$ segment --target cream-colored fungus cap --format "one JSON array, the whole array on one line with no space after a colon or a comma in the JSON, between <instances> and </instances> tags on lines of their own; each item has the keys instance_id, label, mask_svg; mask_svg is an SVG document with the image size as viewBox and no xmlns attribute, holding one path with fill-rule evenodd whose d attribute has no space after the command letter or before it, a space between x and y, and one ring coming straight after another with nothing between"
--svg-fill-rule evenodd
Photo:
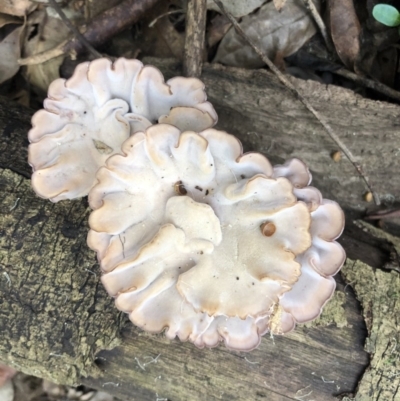
<instances>
[{"instance_id":1,"label":"cream-colored fungus cap","mask_svg":"<svg viewBox=\"0 0 400 401\"><path fill-rule=\"evenodd\" d=\"M256 153L243 154L240 142L232 135L211 128L196 134L192 131L183 132L170 125L157 124L132 136L122 146L123 155L111 156L97 174L98 184L94 186L89 195L90 206L94 209L89 219L90 229L87 243L97 254L103 274L102 281L108 293L116 299L116 306L128 314L134 324L150 332L166 332L167 337L190 341L200 347L214 347L222 340L231 349L249 351L259 344L261 336L267 332L281 333L291 330L295 323L315 318L334 290L334 282L330 275L335 274L343 262L343 250L333 239L339 235L344 223L343 214L336 203L323 200L318 190L309 186L312 177L305 165L296 158L274 169L263 155Z\"/></svg>"},{"instance_id":2,"label":"cream-colored fungus cap","mask_svg":"<svg viewBox=\"0 0 400 401\"><path fill-rule=\"evenodd\" d=\"M182 129L203 130L216 124L217 116L213 107L206 99L204 85L200 80L193 78L175 77L166 82L159 70L151 66L144 66L140 61L121 58L113 63L106 58L79 64L69 80L58 79L50 85L47 98L44 103L44 109L37 112L32 119L33 128L29 131L29 162L33 168L32 185L38 195L56 201L86 196L93 185L96 172L110 156L121 152L121 145L131 134L145 129L155 123L162 122L174 125Z\"/></svg>"}]
</instances>

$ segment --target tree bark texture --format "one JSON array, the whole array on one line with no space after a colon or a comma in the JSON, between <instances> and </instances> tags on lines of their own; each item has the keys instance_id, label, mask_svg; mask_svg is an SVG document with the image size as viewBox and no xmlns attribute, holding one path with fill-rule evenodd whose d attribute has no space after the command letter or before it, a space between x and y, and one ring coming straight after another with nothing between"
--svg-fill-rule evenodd
<instances>
[{"instance_id":1,"label":"tree bark texture","mask_svg":"<svg viewBox=\"0 0 400 401\"><path fill-rule=\"evenodd\" d=\"M207 8L207 0L189 0L186 18L185 47L184 45L184 58L183 71L185 76L190 77L200 77L202 72L203 56L205 41L206 16Z\"/></svg>"},{"instance_id":2,"label":"tree bark texture","mask_svg":"<svg viewBox=\"0 0 400 401\"><path fill-rule=\"evenodd\" d=\"M300 327L286 336L265 337L257 350L247 354L232 352L222 347L200 350L189 343L167 340L161 335L150 335L132 326L125 316L117 311L101 286L95 255L86 247L87 222L89 211L86 200L66 201L55 204L37 197L31 189L29 179L31 170L26 161L27 144L26 135L30 125L30 111L1 98L0 103L0 326L0 359L20 370L61 383L83 383L110 392L121 398L144 401L158 399L179 400L306 400L333 401L338 394L353 392L370 361L364 345L368 329L370 335L380 328L377 311L384 309L388 323L397 324L387 309L372 307L366 324L352 288L339 276L336 296L320 322ZM245 151L256 150L266 154L276 164L290 157L300 157L311 167L315 184L327 198L335 199L348 210L346 231L341 241L351 259L365 264L371 282L384 283L396 283L398 272L392 269L382 280L380 269L392 260L393 244L352 223L354 212L365 204L362 199L364 188L349 162L343 159L337 164L329 156L336 148L313 117L266 71L246 71L207 65L202 72L207 92L219 115L218 127L236 135L242 140ZM299 89L329 121L359 160L379 193L398 197L400 193L399 161L393 144L399 143L400 133L397 128L400 106L366 100L344 89L323 86L317 83L293 80ZM345 275L360 294L365 286L358 277L363 268L353 263L344 268ZM182 74L179 64L152 59L145 61L157 65L167 77ZM376 372L385 378L385 371L379 363L371 366L365 377L378 388L384 380L370 379L369 373ZM384 391L398 379L394 376ZM367 349L372 354L381 348Z\"/></svg>"}]
</instances>

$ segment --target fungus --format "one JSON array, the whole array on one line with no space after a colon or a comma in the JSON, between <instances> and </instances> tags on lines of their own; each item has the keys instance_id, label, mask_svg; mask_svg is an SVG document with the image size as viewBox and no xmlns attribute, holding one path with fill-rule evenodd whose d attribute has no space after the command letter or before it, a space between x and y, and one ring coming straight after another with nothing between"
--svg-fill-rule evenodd
<instances>
[{"instance_id":1,"label":"fungus","mask_svg":"<svg viewBox=\"0 0 400 401\"><path fill-rule=\"evenodd\" d=\"M33 168L32 185L38 195L56 202L63 199L71 199L86 196L94 183L97 170L111 156L121 152L121 145L131 134L145 129L157 122L172 124L182 129L203 130L216 124L217 116L211 104L207 102L203 83L195 78L175 77L166 82L159 70L151 66L144 66L140 61L121 58L114 63L104 58L78 65L72 77L68 80L58 79L50 85L47 98L44 103L44 109L37 112L32 119L33 128L29 131L29 162Z\"/></svg>"},{"instance_id":2,"label":"fungus","mask_svg":"<svg viewBox=\"0 0 400 401\"><path fill-rule=\"evenodd\" d=\"M96 252L102 271L102 281L109 294L115 298L117 308L127 313L134 324L145 330L155 333L165 330L167 337L190 341L199 347L212 347L223 341L229 349L248 351L258 346L262 335L270 331L281 334L290 331L297 323L315 319L334 291L335 283L331 276L339 270L344 261L344 250L334 240L340 235L344 224L343 212L335 202L323 199L319 191L310 186L311 174L301 160L293 159L283 165L273 167L263 155L256 153L243 153L239 140L225 132L209 129L196 133L192 131L183 132L171 125L157 124L133 135L123 143L121 155L111 156L97 174L98 183L90 190L89 203L93 210L89 220L88 245Z\"/></svg>"}]
</instances>

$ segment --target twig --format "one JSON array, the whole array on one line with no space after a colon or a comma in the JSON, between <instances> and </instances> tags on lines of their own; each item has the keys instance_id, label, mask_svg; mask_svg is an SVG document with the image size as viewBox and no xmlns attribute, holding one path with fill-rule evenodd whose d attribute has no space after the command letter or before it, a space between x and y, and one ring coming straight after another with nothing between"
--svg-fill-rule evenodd
<instances>
[{"instance_id":1,"label":"twig","mask_svg":"<svg viewBox=\"0 0 400 401\"><path fill-rule=\"evenodd\" d=\"M157 21L166 16L179 13L183 13L184 12L183 9L177 9L179 10L175 10L169 11L160 15L157 17L147 25L149 26L147 27L152 28L157 22Z\"/></svg>"},{"instance_id":2,"label":"twig","mask_svg":"<svg viewBox=\"0 0 400 401\"><path fill-rule=\"evenodd\" d=\"M243 358L250 364L259 364L259 362L253 362L251 361L246 357Z\"/></svg>"},{"instance_id":3,"label":"twig","mask_svg":"<svg viewBox=\"0 0 400 401\"><path fill-rule=\"evenodd\" d=\"M159 354L154 358L150 356L146 356L143 358L147 359L151 359L149 360L151 361L143 363L143 365L144 367L148 365L149 364L154 363L158 363L158 360L161 355L162 354Z\"/></svg>"},{"instance_id":4,"label":"twig","mask_svg":"<svg viewBox=\"0 0 400 401\"><path fill-rule=\"evenodd\" d=\"M84 270L88 272L89 273L90 273L96 277L96 273L91 270L90 270L86 268Z\"/></svg>"},{"instance_id":5,"label":"twig","mask_svg":"<svg viewBox=\"0 0 400 401\"><path fill-rule=\"evenodd\" d=\"M5 277L9 286L11 286L11 280L9 274L5 271L2 272L2 273Z\"/></svg>"},{"instance_id":6,"label":"twig","mask_svg":"<svg viewBox=\"0 0 400 401\"><path fill-rule=\"evenodd\" d=\"M82 43L87 49L90 53L91 53L97 58L101 58L102 56L87 40L81 33L71 22L65 14L59 5L55 0L48 0L48 1L50 5L57 13L60 17L61 19L68 28Z\"/></svg>"},{"instance_id":7,"label":"twig","mask_svg":"<svg viewBox=\"0 0 400 401\"><path fill-rule=\"evenodd\" d=\"M354 167L361 178L364 182L368 189L373 195L376 205L380 205L380 201L379 197L372 188L368 180L365 176L362 168L360 164L356 162L356 161L350 150L345 145L327 122L314 108L297 90L294 86L285 76L273 63L263 51L259 49L255 43L246 35L236 20L230 13L226 11L222 3L218 0L213 1L218 5L222 12L231 22L240 36L246 41L267 65L283 84L291 91L293 95L301 101L307 109L311 112L324 128L328 134L345 155Z\"/></svg>"},{"instance_id":8,"label":"twig","mask_svg":"<svg viewBox=\"0 0 400 401\"><path fill-rule=\"evenodd\" d=\"M383 94L393 99L400 101L400 92L397 91L379 82L360 76L347 70L343 68L338 69L331 72L351 80L358 84L359 84Z\"/></svg>"},{"instance_id":9,"label":"twig","mask_svg":"<svg viewBox=\"0 0 400 401\"><path fill-rule=\"evenodd\" d=\"M185 39L184 52L183 67L184 75L190 77L198 77L201 75L202 67L202 60L205 41L205 31L206 21L207 1L205 0L189 0L186 18L186 26Z\"/></svg>"},{"instance_id":10,"label":"twig","mask_svg":"<svg viewBox=\"0 0 400 401\"><path fill-rule=\"evenodd\" d=\"M94 18L87 27L86 30L82 35L92 46L96 46L105 42L116 34L138 21L141 16L150 8L158 2L158 0L125 0L125 1ZM85 48L80 40L75 37L67 41L58 45L54 48L38 54L22 59L18 59L19 65L24 65L39 64L49 60L60 55L71 53L78 54L82 52Z\"/></svg>"},{"instance_id":11,"label":"twig","mask_svg":"<svg viewBox=\"0 0 400 401\"><path fill-rule=\"evenodd\" d=\"M120 385L120 383L108 382L106 382L102 384L102 387L104 387L108 385L114 386L115 387L119 387Z\"/></svg>"},{"instance_id":12,"label":"twig","mask_svg":"<svg viewBox=\"0 0 400 401\"><path fill-rule=\"evenodd\" d=\"M136 360L136 361L138 365L142 370L146 370L145 367L146 366L143 366L140 362L140 360L136 357L133 358Z\"/></svg>"},{"instance_id":13,"label":"twig","mask_svg":"<svg viewBox=\"0 0 400 401\"><path fill-rule=\"evenodd\" d=\"M331 39L327 31L325 24L322 19L315 5L312 0L303 0L314 19L322 35L325 42L327 48L331 53L335 52L333 44Z\"/></svg>"},{"instance_id":14,"label":"twig","mask_svg":"<svg viewBox=\"0 0 400 401\"><path fill-rule=\"evenodd\" d=\"M327 384L332 384L336 382L333 380L329 380L325 379L322 375L321 377L322 381Z\"/></svg>"},{"instance_id":15,"label":"twig","mask_svg":"<svg viewBox=\"0 0 400 401\"><path fill-rule=\"evenodd\" d=\"M313 391L312 390L307 393L308 394L300 395L300 394L312 386L310 385L309 385L304 388L297 391L295 395L295 399L301 401L303 401L303 398L308 396L312 394Z\"/></svg>"},{"instance_id":16,"label":"twig","mask_svg":"<svg viewBox=\"0 0 400 401\"><path fill-rule=\"evenodd\" d=\"M400 217L400 209L396 209L394 210L389 210L391 211L385 210L379 211L373 214L368 215L364 218L367 220L378 220L387 218Z\"/></svg>"},{"instance_id":17,"label":"twig","mask_svg":"<svg viewBox=\"0 0 400 401\"><path fill-rule=\"evenodd\" d=\"M17 198L13 205L9 210L10 212L14 210L17 206L19 201L20 201L20 198Z\"/></svg>"}]
</instances>

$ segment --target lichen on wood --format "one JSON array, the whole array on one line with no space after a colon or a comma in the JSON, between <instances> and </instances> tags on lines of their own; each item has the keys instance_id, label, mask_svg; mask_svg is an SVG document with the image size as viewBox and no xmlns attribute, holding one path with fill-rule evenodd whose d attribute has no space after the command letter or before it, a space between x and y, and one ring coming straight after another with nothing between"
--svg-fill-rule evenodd
<instances>
[{"instance_id":1,"label":"lichen on wood","mask_svg":"<svg viewBox=\"0 0 400 401\"><path fill-rule=\"evenodd\" d=\"M8 170L0 170L0 239L0 325L3 340L0 344L0 360L26 373L50 379L55 382L77 384L79 376L95 373L94 355L97 351L117 346L120 318L99 282L99 271L93 254L85 245L86 230L84 222L88 216L88 209L84 201L66 202L56 205L35 196L28 180Z\"/></svg>"},{"instance_id":2,"label":"lichen on wood","mask_svg":"<svg viewBox=\"0 0 400 401\"><path fill-rule=\"evenodd\" d=\"M345 293L338 290L336 290L332 298L325 306L320 317L311 322L305 324L306 327L328 326L332 324L336 325L339 328L346 327L348 324L344 307L343 307L346 301Z\"/></svg>"},{"instance_id":3,"label":"lichen on wood","mask_svg":"<svg viewBox=\"0 0 400 401\"><path fill-rule=\"evenodd\" d=\"M375 269L362 262L348 259L341 272L354 289L362 307L369 334L365 346L366 351L371 354L371 361L360 382L354 401L379 401L400 400L400 276L398 272Z\"/></svg>"}]
</instances>

